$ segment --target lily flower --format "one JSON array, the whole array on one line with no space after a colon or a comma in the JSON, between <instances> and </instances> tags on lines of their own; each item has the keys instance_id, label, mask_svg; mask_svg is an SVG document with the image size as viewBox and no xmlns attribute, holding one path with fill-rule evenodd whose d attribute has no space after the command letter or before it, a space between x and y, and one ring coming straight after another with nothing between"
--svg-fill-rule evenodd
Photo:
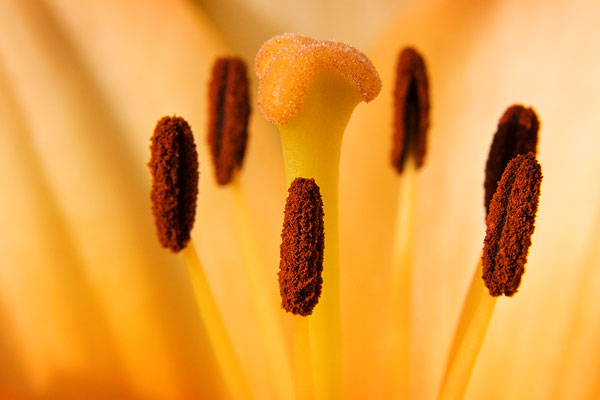
<instances>
[{"instance_id":1,"label":"lily flower","mask_svg":"<svg viewBox=\"0 0 600 400\"><path fill-rule=\"evenodd\" d=\"M0 399L159 399L226 398L230 395L196 306L193 289L182 259L159 247L150 211L149 139L156 121L164 115L184 115L196 137L200 168L199 197L192 239L254 398L276 398L265 362L255 310L250 306L252 292L239 270L243 262L233 193L216 185L204 133L208 122L207 86L213 61L224 54L238 54L251 61L263 41L284 31L298 31L315 37L340 39L359 47L371 59L382 80L382 92L371 104L358 106L349 121L341 150L339 191L341 323L341 396L346 399L385 398L386 336L390 308L388 285L398 197L398 177L390 165L394 69L397 53L408 44L419 49L427 61L431 98L431 118L426 163L417 178L411 290L410 398L433 399L438 395L451 342L471 277L481 255L485 226L483 168L498 118L511 103L532 104L540 118L539 160L545 170L536 228L519 294L499 299L465 395L469 399L564 399L597 397L600 314L600 185L597 181L600 116L600 54L592 49L600 35L600 7L593 1L444 0L425 2L341 1L293 3L267 0L187 1L182 0L112 1L22 0L0 4L0 221L4 230L0 242ZM276 307L280 302L276 278L286 183L279 135L256 110L256 76L253 81L249 146L239 180L266 282L271 282L266 295ZM282 310L279 318L290 347L293 327Z\"/></svg>"}]
</instances>

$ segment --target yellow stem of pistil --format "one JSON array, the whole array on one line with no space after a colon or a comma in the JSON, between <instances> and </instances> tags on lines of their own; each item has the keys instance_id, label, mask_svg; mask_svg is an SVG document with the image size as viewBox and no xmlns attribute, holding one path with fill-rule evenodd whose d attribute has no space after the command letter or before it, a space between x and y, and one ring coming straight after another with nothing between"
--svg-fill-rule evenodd
<instances>
[{"instance_id":1,"label":"yellow stem of pistil","mask_svg":"<svg viewBox=\"0 0 600 400\"><path fill-rule=\"evenodd\" d=\"M244 274L252 297L253 305L258 321L262 342L265 352L271 384L277 398L284 400L292 398L294 391L291 363L287 351L282 327L277 315L279 309L269 296L268 284L265 280L257 245L254 241L254 236L251 227L249 215L242 189L237 176L231 184L235 205L235 213L239 239L242 250ZM276 274L276 266L273 266L273 275L272 285L277 285Z\"/></svg>"},{"instance_id":2,"label":"yellow stem of pistil","mask_svg":"<svg viewBox=\"0 0 600 400\"><path fill-rule=\"evenodd\" d=\"M388 333L388 353L387 384L388 394L384 397L395 399L405 399L410 397L411 327L411 289L414 235L414 216L416 201L416 181L417 171L413 156L409 156L405 163L404 169L400 177L400 189L397 213L391 275L390 298L390 327Z\"/></svg>"},{"instance_id":3,"label":"yellow stem of pistil","mask_svg":"<svg viewBox=\"0 0 600 400\"><path fill-rule=\"evenodd\" d=\"M308 318L300 316L293 316L294 322L294 374L295 396L295 400L310 400L314 398L314 382L313 384L310 346L309 325Z\"/></svg>"},{"instance_id":4,"label":"yellow stem of pistil","mask_svg":"<svg viewBox=\"0 0 600 400\"><path fill-rule=\"evenodd\" d=\"M446 370L439 397L440 400L460 399L464 397L470 378L482 345L496 304L497 298L490 295L482 280L482 266L480 262L471 282L459 320L448 359Z\"/></svg>"},{"instance_id":5,"label":"yellow stem of pistil","mask_svg":"<svg viewBox=\"0 0 600 400\"><path fill-rule=\"evenodd\" d=\"M222 372L230 394L233 399L251 399L252 397L248 383L237 354L231 341L224 322L212 293L207 279L194 247L191 242L182 252L192 283L199 311L214 352Z\"/></svg>"},{"instance_id":6,"label":"yellow stem of pistil","mask_svg":"<svg viewBox=\"0 0 600 400\"><path fill-rule=\"evenodd\" d=\"M324 207L324 220L325 238L322 294L318 303L309 319L310 328L311 355L316 398L330 400L341 398L341 327L340 304L340 265L338 222L338 197L339 165L342 137L352 111L361 99L358 91L343 78L333 73L323 72L312 81L300 112L292 121L278 127L281 135L286 173L287 188L296 177L314 178L321 191Z\"/></svg>"}]
</instances>

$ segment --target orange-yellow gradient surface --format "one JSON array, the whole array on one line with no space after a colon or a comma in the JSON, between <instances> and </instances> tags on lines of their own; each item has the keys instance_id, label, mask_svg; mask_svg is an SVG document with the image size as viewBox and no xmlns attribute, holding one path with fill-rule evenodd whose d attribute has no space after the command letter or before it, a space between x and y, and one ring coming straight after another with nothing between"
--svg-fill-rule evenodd
<instances>
[{"instance_id":1,"label":"orange-yellow gradient surface","mask_svg":"<svg viewBox=\"0 0 600 400\"><path fill-rule=\"evenodd\" d=\"M210 1L159 0L143 1L4 0L0 2L0 239L0 397L20 399L162 399L225 398L227 393L195 305L193 291L182 259L160 248L153 228L149 201L148 146L153 127L162 115L184 115L197 138L201 171L197 219L192 236L255 398L274 399L246 283L239 275L242 260L236 234L232 193L215 185L205 138L207 119L207 86L214 57L240 53L250 62L263 41L288 31L349 42L369 56L381 76L383 91L370 105L358 104L344 136L340 174L340 214L343 393L345 399L381 398L390 263L398 186L390 161L393 75L398 50L412 44L424 55L429 69L432 114L427 161L418 176L413 278L411 394L413 399L435 399L467 285L480 256L484 233L483 170L497 121L509 104L533 105L541 120L538 158L545 172L537 221L523 283L514 298L499 300L466 394L467 399L566 399L599 397L600 316L600 156L600 52L594 50L600 38L600 6L595 0L413 1L318 1L234 0ZM285 182L279 135L258 112L256 104L256 76L254 81L248 154L240 178L269 288L267 295L278 305L277 271ZM291 328L282 313L281 322L291 347Z\"/></svg>"}]
</instances>

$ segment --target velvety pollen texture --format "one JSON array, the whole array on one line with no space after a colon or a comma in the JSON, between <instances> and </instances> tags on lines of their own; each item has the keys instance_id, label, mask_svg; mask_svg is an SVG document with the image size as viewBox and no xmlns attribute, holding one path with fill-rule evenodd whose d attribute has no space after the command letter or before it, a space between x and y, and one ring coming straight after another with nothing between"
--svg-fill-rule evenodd
<instances>
[{"instance_id":1,"label":"velvety pollen texture","mask_svg":"<svg viewBox=\"0 0 600 400\"><path fill-rule=\"evenodd\" d=\"M538 207L542 175L541 168L532 152L525 155L520 155L509 162L503 174L490 204L490 210L487 216L487 229L484 245L482 261L483 269L483 279L492 296L506 295L511 296L517 292L524 270L534 228L535 218Z\"/></svg>"},{"instance_id":2,"label":"velvety pollen texture","mask_svg":"<svg viewBox=\"0 0 600 400\"><path fill-rule=\"evenodd\" d=\"M412 152L417 168L422 167L425 161L427 138L427 133L430 123L430 113L429 84L424 58L413 48L407 47L399 54L396 72L396 82L394 92L394 124L392 154L391 158L392 164L398 173L402 173L408 155Z\"/></svg>"},{"instance_id":3,"label":"velvety pollen texture","mask_svg":"<svg viewBox=\"0 0 600 400\"><path fill-rule=\"evenodd\" d=\"M369 59L361 52L353 47L341 42L325 40L319 41L303 35L289 33L274 37L265 42L257 54L255 61L255 69L259 79L258 96L258 107L267 120L275 124L284 125L296 116L302 106L310 84L317 75L325 71L334 71L354 86L360 94L363 101L369 102L375 98L381 90L381 80L375 68Z\"/></svg>"},{"instance_id":4,"label":"velvety pollen texture","mask_svg":"<svg viewBox=\"0 0 600 400\"><path fill-rule=\"evenodd\" d=\"M197 196L198 192L198 162L196 148L192 132L189 125L183 118L175 116L171 117L167 116L158 121L151 139L151 158L149 164L153 182L151 191L152 211L154 216L159 241L163 247L168 248L173 252L178 252L186 246L190 239L190 233L194 223Z\"/></svg>"},{"instance_id":5,"label":"velvety pollen texture","mask_svg":"<svg viewBox=\"0 0 600 400\"><path fill-rule=\"evenodd\" d=\"M324 241L324 218L323 205L319 188L313 179L296 178L288 190L288 197L286 202L280 250L280 270L278 274L282 306L286 311L304 316L310 315L318 302L321 292L322 280Z\"/></svg>"},{"instance_id":6,"label":"velvety pollen texture","mask_svg":"<svg viewBox=\"0 0 600 400\"><path fill-rule=\"evenodd\" d=\"M225 185L232 181L236 169L241 168L245 154L248 135L248 123L250 112L247 71L246 63L240 58L230 57L217 59L214 64L212 72L212 78L209 85L209 105L208 142L215 171L215 177L218 185Z\"/></svg>"},{"instance_id":7,"label":"velvety pollen texture","mask_svg":"<svg viewBox=\"0 0 600 400\"><path fill-rule=\"evenodd\" d=\"M515 157L520 154L526 154L530 153L537 154L537 149L539 125L539 120L533 108L527 108L521 105L513 105L507 109L499 121L497 130L494 136L486 165L485 181L484 186L485 191L484 204L486 209L486 213L489 213L490 203L495 192L498 182L502 176L504 170L509 162Z\"/></svg>"}]
</instances>

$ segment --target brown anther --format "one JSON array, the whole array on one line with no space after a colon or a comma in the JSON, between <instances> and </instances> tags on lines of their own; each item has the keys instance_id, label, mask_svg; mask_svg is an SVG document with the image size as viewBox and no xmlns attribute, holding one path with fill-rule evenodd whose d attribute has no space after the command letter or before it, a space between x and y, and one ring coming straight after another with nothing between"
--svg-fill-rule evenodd
<instances>
[{"instance_id":1,"label":"brown anther","mask_svg":"<svg viewBox=\"0 0 600 400\"><path fill-rule=\"evenodd\" d=\"M183 118L174 116L170 117L166 116L157 122L151 141L151 157L148 165L153 179L151 192L152 210L154 216L159 241L163 247L168 248L173 252L178 252L186 246L190 239L190 233L194 223L196 203L198 191L198 164L196 148L191 128Z\"/></svg>"},{"instance_id":2,"label":"brown anther","mask_svg":"<svg viewBox=\"0 0 600 400\"><path fill-rule=\"evenodd\" d=\"M534 110L520 105L513 105L507 109L499 121L497 130L494 136L486 165L485 181L484 185L485 191L484 204L488 214L491 200L496 190L497 184L501 177L506 166L510 160L520 154L537 153L537 148L539 124L538 118Z\"/></svg>"},{"instance_id":3,"label":"brown anther","mask_svg":"<svg viewBox=\"0 0 600 400\"><path fill-rule=\"evenodd\" d=\"M520 155L509 162L503 174L490 204L490 210L487 216L487 229L484 245L482 261L483 269L483 280L491 296L497 296L502 295L511 296L518 290L531 243L531 236L534 230L535 218L538 207L542 175L541 168L532 152L525 155Z\"/></svg>"},{"instance_id":4,"label":"brown anther","mask_svg":"<svg viewBox=\"0 0 600 400\"><path fill-rule=\"evenodd\" d=\"M398 173L402 173L409 154L413 156L417 169L423 166L426 153L427 133L430 122L429 112L430 108L429 91L429 83L424 59L414 48L406 47L399 55L396 71L396 84L394 92L394 127L392 157L392 164Z\"/></svg>"},{"instance_id":5,"label":"brown anther","mask_svg":"<svg viewBox=\"0 0 600 400\"><path fill-rule=\"evenodd\" d=\"M324 218L323 205L319 188L313 179L296 178L288 190L288 197L286 202L280 250L280 270L278 275L283 308L288 312L305 316L310 315L317 303L321 293L322 281L324 239Z\"/></svg>"},{"instance_id":6,"label":"brown anther","mask_svg":"<svg viewBox=\"0 0 600 400\"><path fill-rule=\"evenodd\" d=\"M248 133L247 129L250 111L249 100L247 70L245 62L241 58L230 57L228 58L220 58L215 61L212 72L212 78L209 85L209 108L208 141L215 170L216 181L220 185L226 185L232 180L235 170L241 168L245 153Z\"/></svg>"}]
</instances>

